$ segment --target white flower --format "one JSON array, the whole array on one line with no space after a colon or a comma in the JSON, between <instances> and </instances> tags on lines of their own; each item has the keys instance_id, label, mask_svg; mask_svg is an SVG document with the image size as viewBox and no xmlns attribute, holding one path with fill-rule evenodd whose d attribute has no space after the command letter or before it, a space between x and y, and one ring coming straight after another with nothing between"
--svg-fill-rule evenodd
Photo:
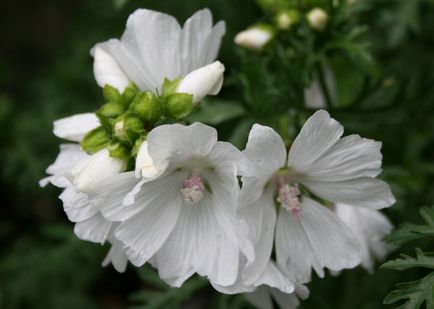
<instances>
[{"instance_id":1,"label":"white flower","mask_svg":"<svg viewBox=\"0 0 434 309\"><path fill-rule=\"evenodd\" d=\"M75 222L74 233L81 239L98 243L109 242L113 244L104 262L104 266L111 262L117 270L122 272L126 269L127 261L124 250L120 244L113 236L113 232L117 225L105 219L99 211L99 199L92 195L92 188L111 175L119 173L123 168L124 164L108 156L108 151L104 150L92 156L81 150L79 144L65 144L60 147L60 152L54 163L48 167L46 172L51 176L45 178L40 181L40 186L46 186L50 181L53 185L65 189L59 197L62 201L64 210L70 221ZM100 122L96 122L92 114L81 114L56 121L54 133L59 137L74 140L79 142L85 133L82 128L91 128L92 124L98 126ZM112 195L113 200L117 200L121 203L123 195Z\"/></svg>"},{"instance_id":2,"label":"white flower","mask_svg":"<svg viewBox=\"0 0 434 309\"><path fill-rule=\"evenodd\" d=\"M125 31L120 40L114 39L96 45L91 52L94 57L94 72L97 83L103 88L107 83L122 92L131 80L143 91L150 91L155 92L161 90L164 79L174 80L211 63L215 60L225 31L225 22L218 22L214 27L211 12L207 9L200 10L187 20L182 28L174 17L161 13L140 8L129 16Z\"/></svg>"},{"instance_id":3,"label":"white flower","mask_svg":"<svg viewBox=\"0 0 434 309\"><path fill-rule=\"evenodd\" d=\"M273 35L272 31L268 28L259 26L256 26L240 32L236 35L234 40L237 45L247 48L256 50L260 50L272 39Z\"/></svg>"},{"instance_id":4,"label":"white flower","mask_svg":"<svg viewBox=\"0 0 434 309\"><path fill-rule=\"evenodd\" d=\"M210 95L214 95L218 94L222 86L223 82L223 75L225 68L223 64L218 61L216 61L213 63L198 69L190 73L184 77L178 86L176 92L192 94L193 96L193 103L196 103L202 100L205 96Z\"/></svg>"},{"instance_id":5,"label":"white flower","mask_svg":"<svg viewBox=\"0 0 434 309\"><path fill-rule=\"evenodd\" d=\"M342 221L347 225L357 238L361 246L361 265L371 273L373 270L375 260L382 260L393 248L392 246L384 242L383 239L386 235L390 233L393 228L393 226L389 220L379 211L366 208L353 207L345 204L337 203L335 206L335 212Z\"/></svg>"},{"instance_id":6,"label":"white flower","mask_svg":"<svg viewBox=\"0 0 434 309\"><path fill-rule=\"evenodd\" d=\"M250 166L242 175L243 186L240 197L240 215L250 224L250 237L256 248L255 261L247 267L244 273L246 282L254 282L261 271L267 266L273 245L273 234L276 229L275 246L278 267L285 273L291 273L297 282L305 283L310 280L312 266L321 278L325 267L335 271L354 267L360 263L360 253L357 239L346 226L333 212L302 192L306 189L320 198L337 203L346 203L358 207L366 207L378 209L390 206L395 201L388 185L384 182L375 178L381 171L381 162L380 143L353 135L342 138L343 128L338 122L332 119L326 111L320 110L309 118L292 145L288 157L283 141L277 133L270 128L255 124L250 132L248 144L244 153L250 161ZM275 202L280 205L279 215L276 220Z\"/></svg>"},{"instance_id":7,"label":"white flower","mask_svg":"<svg viewBox=\"0 0 434 309\"><path fill-rule=\"evenodd\" d=\"M307 13L307 19L311 27L316 30L321 31L325 29L329 18L328 15L323 9L319 8L315 8L313 9Z\"/></svg>"},{"instance_id":8,"label":"white flower","mask_svg":"<svg viewBox=\"0 0 434 309\"><path fill-rule=\"evenodd\" d=\"M134 265L139 266L153 259L152 264L158 269L160 277L175 286L179 286L195 272L209 278L211 282L224 286L233 284L238 274L238 262L241 250L251 261L253 251L236 217L235 205L239 190L237 175L238 168L244 161L244 156L231 144L217 141L217 133L215 129L199 123L187 126L177 124L159 126L149 133L146 148L155 168L161 175L153 179L145 178L133 189L133 200L129 200L123 207L108 200L102 210L103 214L110 220L122 222L115 232L115 237L123 243L127 250L127 256ZM106 186L112 191L127 190L128 186L122 179Z\"/></svg>"}]
</instances>

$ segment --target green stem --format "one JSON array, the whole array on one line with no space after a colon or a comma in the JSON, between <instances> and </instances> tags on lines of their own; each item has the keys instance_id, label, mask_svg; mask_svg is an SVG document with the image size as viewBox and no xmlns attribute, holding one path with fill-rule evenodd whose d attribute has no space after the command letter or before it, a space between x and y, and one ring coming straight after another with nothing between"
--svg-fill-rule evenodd
<instances>
[{"instance_id":1,"label":"green stem","mask_svg":"<svg viewBox=\"0 0 434 309\"><path fill-rule=\"evenodd\" d=\"M326 107L328 109L330 109L333 105L331 96L328 88L326 83L324 71L320 62L317 66L317 72L320 84L321 89L325 99Z\"/></svg>"}]
</instances>

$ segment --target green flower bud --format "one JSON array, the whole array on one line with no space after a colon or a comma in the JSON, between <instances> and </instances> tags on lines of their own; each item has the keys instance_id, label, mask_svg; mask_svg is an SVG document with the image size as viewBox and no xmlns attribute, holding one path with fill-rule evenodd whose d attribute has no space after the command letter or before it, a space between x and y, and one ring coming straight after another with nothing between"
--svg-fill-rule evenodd
<instances>
[{"instance_id":1,"label":"green flower bud","mask_svg":"<svg viewBox=\"0 0 434 309\"><path fill-rule=\"evenodd\" d=\"M105 129L105 128L101 126L94 129L87 133L81 142L81 146L83 150L90 154L93 154L106 147L107 147L110 138L108 133Z\"/></svg>"},{"instance_id":2,"label":"green flower bud","mask_svg":"<svg viewBox=\"0 0 434 309\"><path fill-rule=\"evenodd\" d=\"M121 141L132 145L137 138L144 133L146 133L144 126L143 121L137 117L131 114L124 114L116 119L113 128L113 135Z\"/></svg>"},{"instance_id":3,"label":"green flower bud","mask_svg":"<svg viewBox=\"0 0 434 309\"><path fill-rule=\"evenodd\" d=\"M161 116L160 103L158 99L155 95L150 92L144 92L135 97L130 106L130 110L136 115L143 119L147 123L154 123L159 120Z\"/></svg>"},{"instance_id":4,"label":"green flower bud","mask_svg":"<svg viewBox=\"0 0 434 309\"><path fill-rule=\"evenodd\" d=\"M131 156L131 148L124 144L116 141L111 143L108 147L109 153L111 157L115 158L128 162Z\"/></svg>"},{"instance_id":5,"label":"green flower bud","mask_svg":"<svg viewBox=\"0 0 434 309\"><path fill-rule=\"evenodd\" d=\"M194 107L193 101L193 97L191 94L183 93L174 93L164 98L164 110L167 117L171 118L180 119L185 117L191 113Z\"/></svg>"},{"instance_id":6,"label":"green flower bud","mask_svg":"<svg viewBox=\"0 0 434 309\"><path fill-rule=\"evenodd\" d=\"M105 85L103 89L103 95L106 102L117 102L120 100L121 96L118 90L115 88L109 85Z\"/></svg>"},{"instance_id":7,"label":"green flower bud","mask_svg":"<svg viewBox=\"0 0 434 309\"><path fill-rule=\"evenodd\" d=\"M128 107L133 100L140 91L139 90L137 86L132 82L125 88L125 89L121 97L121 103L126 107Z\"/></svg>"},{"instance_id":8,"label":"green flower bud","mask_svg":"<svg viewBox=\"0 0 434 309\"><path fill-rule=\"evenodd\" d=\"M121 104L114 102L109 102L109 103L102 105L102 106L96 113L106 118L114 118L124 113L125 109Z\"/></svg>"}]
</instances>

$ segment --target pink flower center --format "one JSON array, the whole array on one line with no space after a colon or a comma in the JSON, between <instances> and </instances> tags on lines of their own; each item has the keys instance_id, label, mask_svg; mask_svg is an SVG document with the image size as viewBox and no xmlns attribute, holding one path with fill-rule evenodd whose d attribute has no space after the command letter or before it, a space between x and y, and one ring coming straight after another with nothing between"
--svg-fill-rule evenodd
<instances>
[{"instance_id":1,"label":"pink flower center","mask_svg":"<svg viewBox=\"0 0 434 309\"><path fill-rule=\"evenodd\" d=\"M297 183L291 186L287 183L279 183L278 195L277 200L281 205L284 208L291 213L294 217L299 217L301 211L300 204L300 198L301 193Z\"/></svg>"},{"instance_id":2,"label":"pink flower center","mask_svg":"<svg viewBox=\"0 0 434 309\"><path fill-rule=\"evenodd\" d=\"M188 178L183 181L183 187L181 190L181 192L183 196L185 202L189 204L194 205L198 204L199 202L203 197L203 192L205 191L205 187L201 177L196 175L195 175Z\"/></svg>"}]
</instances>

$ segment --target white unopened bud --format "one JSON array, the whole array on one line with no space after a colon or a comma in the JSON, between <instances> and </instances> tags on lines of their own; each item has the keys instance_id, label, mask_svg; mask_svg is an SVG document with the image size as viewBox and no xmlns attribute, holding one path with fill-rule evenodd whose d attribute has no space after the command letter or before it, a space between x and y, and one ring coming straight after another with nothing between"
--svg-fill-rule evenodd
<instances>
[{"instance_id":1,"label":"white unopened bud","mask_svg":"<svg viewBox=\"0 0 434 309\"><path fill-rule=\"evenodd\" d=\"M275 22L277 27L282 30L289 30L295 24L299 22L300 18L298 11L294 10L285 10L287 11L283 11L276 15Z\"/></svg>"},{"instance_id":2,"label":"white unopened bud","mask_svg":"<svg viewBox=\"0 0 434 309\"><path fill-rule=\"evenodd\" d=\"M307 19L311 27L316 30L321 31L325 29L327 25L328 19L328 15L323 9L319 8L315 8L313 9L307 13Z\"/></svg>"},{"instance_id":3,"label":"white unopened bud","mask_svg":"<svg viewBox=\"0 0 434 309\"><path fill-rule=\"evenodd\" d=\"M88 193L92 191L93 188L106 178L122 172L125 168L125 163L121 160L111 157L110 156L108 149L104 149L84 160L86 161L81 162L73 167L70 172L73 182L75 188L79 191Z\"/></svg>"},{"instance_id":4,"label":"white unopened bud","mask_svg":"<svg viewBox=\"0 0 434 309\"><path fill-rule=\"evenodd\" d=\"M273 37L273 31L269 27L263 26L255 26L240 32L236 35L234 40L237 45L247 48L255 50L261 50L266 44L270 42Z\"/></svg>"},{"instance_id":5,"label":"white unopened bud","mask_svg":"<svg viewBox=\"0 0 434 309\"><path fill-rule=\"evenodd\" d=\"M152 178L160 174L160 172L156 167L152 159L149 154L148 149L148 142L144 141L141 145L137 155L136 161L135 176L138 177Z\"/></svg>"},{"instance_id":6,"label":"white unopened bud","mask_svg":"<svg viewBox=\"0 0 434 309\"><path fill-rule=\"evenodd\" d=\"M215 62L195 70L186 75L179 84L176 91L178 93L187 93L192 95L194 104L198 102L208 95L214 95L218 94L222 86L223 82L223 75L225 68L223 64L219 61L215 61Z\"/></svg>"}]
</instances>

